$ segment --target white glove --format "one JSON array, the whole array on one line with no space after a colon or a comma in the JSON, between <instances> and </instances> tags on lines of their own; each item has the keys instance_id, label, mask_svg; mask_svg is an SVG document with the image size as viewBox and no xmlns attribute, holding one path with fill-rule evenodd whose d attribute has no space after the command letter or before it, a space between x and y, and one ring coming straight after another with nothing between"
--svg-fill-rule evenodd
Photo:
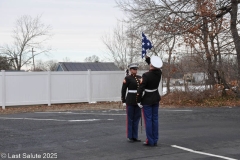
<instances>
[{"instance_id":1,"label":"white glove","mask_svg":"<svg viewBox=\"0 0 240 160\"><path fill-rule=\"evenodd\" d=\"M143 106L139 103L137 103L139 107L139 108L143 108Z\"/></svg>"},{"instance_id":2,"label":"white glove","mask_svg":"<svg viewBox=\"0 0 240 160\"><path fill-rule=\"evenodd\" d=\"M121 104L124 106L122 107L126 107L126 103Z\"/></svg>"}]
</instances>

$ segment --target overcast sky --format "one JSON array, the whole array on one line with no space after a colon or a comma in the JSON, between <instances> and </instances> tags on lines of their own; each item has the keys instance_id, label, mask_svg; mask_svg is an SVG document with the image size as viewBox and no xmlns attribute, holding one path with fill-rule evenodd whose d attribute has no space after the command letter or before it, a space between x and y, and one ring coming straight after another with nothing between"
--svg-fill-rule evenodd
<instances>
[{"instance_id":1,"label":"overcast sky","mask_svg":"<svg viewBox=\"0 0 240 160\"><path fill-rule=\"evenodd\" d=\"M50 57L42 56L36 57L36 59L48 60L53 59L60 61L67 57L74 61L83 61L87 57L94 55L98 55L103 60L106 49L102 42L101 37L108 33L112 32L117 23L117 19L122 19L123 13L116 6L115 0L0 0L0 45L9 44L13 41L11 37L16 20L23 15L29 15L34 18L37 16L41 15L41 21L45 24L51 26L53 36L49 42L49 44L52 48Z\"/></svg>"}]
</instances>

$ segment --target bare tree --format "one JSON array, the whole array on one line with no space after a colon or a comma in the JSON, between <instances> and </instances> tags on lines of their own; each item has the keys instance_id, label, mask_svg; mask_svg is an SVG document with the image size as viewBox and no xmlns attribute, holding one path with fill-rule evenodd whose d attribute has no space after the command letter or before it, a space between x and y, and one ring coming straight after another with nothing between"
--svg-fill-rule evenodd
<instances>
[{"instance_id":1,"label":"bare tree","mask_svg":"<svg viewBox=\"0 0 240 160\"><path fill-rule=\"evenodd\" d=\"M63 57L63 62L71 62L70 58L69 57L65 57L64 59Z\"/></svg>"},{"instance_id":2,"label":"bare tree","mask_svg":"<svg viewBox=\"0 0 240 160\"><path fill-rule=\"evenodd\" d=\"M137 62L142 63L141 59L141 47L140 49L141 43L141 32L139 32L135 31L130 22L128 25L127 23L122 22L121 24L119 23L116 28L115 27L112 34L106 34L102 39L102 40L106 47L108 51L108 54L111 60L113 60L119 68L123 70L127 68L128 64L135 62ZM140 65L143 66L142 64Z\"/></svg>"},{"instance_id":3,"label":"bare tree","mask_svg":"<svg viewBox=\"0 0 240 160\"><path fill-rule=\"evenodd\" d=\"M43 61L41 60L37 60L35 65L34 68L33 68L30 70L37 71L46 71L47 70Z\"/></svg>"},{"instance_id":4,"label":"bare tree","mask_svg":"<svg viewBox=\"0 0 240 160\"><path fill-rule=\"evenodd\" d=\"M58 64L59 63L55 60L53 60L45 61L45 62L41 60L37 60L36 63L35 67L35 71L55 71Z\"/></svg>"},{"instance_id":5,"label":"bare tree","mask_svg":"<svg viewBox=\"0 0 240 160\"><path fill-rule=\"evenodd\" d=\"M233 38L234 44L236 48L238 69L238 85L237 94L239 98L240 96L240 37L238 32L238 28L237 24L239 23L238 20L238 5L240 2L239 0L233 0L229 1L223 1L222 5L219 9L220 13L215 16L218 18L222 18L225 14L230 13L231 17L230 22L232 38Z\"/></svg>"},{"instance_id":6,"label":"bare tree","mask_svg":"<svg viewBox=\"0 0 240 160\"><path fill-rule=\"evenodd\" d=\"M86 57L84 61L87 62L99 62L99 57L95 55L91 55L93 56Z\"/></svg>"},{"instance_id":7,"label":"bare tree","mask_svg":"<svg viewBox=\"0 0 240 160\"><path fill-rule=\"evenodd\" d=\"M214 0L172 0L174 1L164 0L155 1L149 0L118 0L118 5L124 12L125 10L126 17L130 17L126 21L134 24L135 30L140 30L147 31L148 33L154 41L154 53L159 55L158 49L166 51L168 44L174 37L178 37L176 43L182 46L175 45L174 49L177 50L181 49L183 45L191 47L191 57L197 55L202 60L198 60L202 67L208 74L209 82L213 85L220 82L224 84L225 88L227 87L227 83L225 79L222 61L222 54L230 54L234 53L234 47L232 46L233 42L229 36L232 35L228 31L231 26L227 24L228 18L217 19L216 16L217 7L222 4L222 1ZM226 0L224 4L229 6L230 2ZM167 65L171 66L169 60ZM229 7L225 7L230 12ZM174 61L174 59L170 59L170 61Z\"/></svg>"},{"instance_id":8,"label":"bare tree","mask_svg":"<svg viewBox=\"0 0 240 160\"><path fill-rule=\"evenodd\" d=\"M55 71L57 67L58 63L56 60L50 60L45 62L45 67L46 65L47 70L51 71Z\"/></svg>"},{"instance_id":9,"label":"bare tree","mask_svg":"<svg viewBox=\"0 0 240 160\"><path fill-rule=\"evenodd\" d=\"M1 49L0 54L1 54L11 59L14 59L13 64L14 69L17 70L21 70L22 66L29 64L35 57L39 55L44 53L47 54L51 49L48 47L44 46L47 41L51 36L50 31L50 26L47 26L43 24L40 20L40 16L35 17L37 18L33 18L30 16L25 16L27 15L20 17L16 22L13 32L13 43L14 44L1 46Z\"/></svg>"}]
</instances>

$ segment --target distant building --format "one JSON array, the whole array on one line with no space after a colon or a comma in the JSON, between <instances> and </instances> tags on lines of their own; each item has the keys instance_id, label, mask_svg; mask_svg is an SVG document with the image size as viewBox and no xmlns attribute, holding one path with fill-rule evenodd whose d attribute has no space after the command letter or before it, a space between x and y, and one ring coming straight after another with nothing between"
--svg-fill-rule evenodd
<instances>
[{"instance_id":1,"label":"distant building","mask_svg":"<svg viewBox=\"0 0 240 160\"><path fill-rule=\"evenodd\" d=\"M184 74L183 79L184 80L187 82L192 82L196 84L205 84L205 82L207 78L207 77L206 73L200 72L196 72L198 73L190 73Z\"/></svg>"},{"instance_id":2,"label":"distant building","mask_svg":"<svg viewBox=\"0 0 240 160\"><path fill-rule=\"evenodd\" d=\"M202 72L197 72L199 73L193 73L192 75L194 79L194 82L198 84L205 84L205 82L208 78L207 74Z\"/></svg>"},{"instance_id":3,"label":"distant building","mask_svg":"<svg viewBox=\"0 0 240 160\"><path fill-rule=\"evenodd\" d=\"M112 62L59 62L56 68L56 71L86 71L90 69L92 71L120 71L120 69Z\"/></svg>"}]
</instances>

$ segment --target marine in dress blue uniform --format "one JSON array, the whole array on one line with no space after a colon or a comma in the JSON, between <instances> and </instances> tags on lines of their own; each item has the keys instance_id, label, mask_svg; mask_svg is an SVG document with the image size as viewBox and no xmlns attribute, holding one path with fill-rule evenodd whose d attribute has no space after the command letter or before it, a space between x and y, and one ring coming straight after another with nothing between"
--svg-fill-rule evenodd
<instances>
[{"instance_id":1,"label":"marine in dress blue uniform","mask_svg":"<svg viewBox=\"0 0 240 160\"><path fill-rule=\"evenodd\" d=\"M161 70L160 69L162 66L162 60L158 57L153 55L149 61L149 58L146 59L146 62L150 63L150 70L142 75L141 82L140 80L140 85L137 91L137 95L136 100L140 108L143 108L143 115L145 122L146 131L146 135L147 139L146 140L143 144L149 146L156 146L159 138L158 127L158 116L159 102L161 98L158 89L162 74ZM143 94L144 91L144 96Z\"/></svg>"},{"instance_id":2,"label":"marine in dress blue uniform","mask_svg":"<svg viewBox=\"0 0 240 160\"><path fill-rule=\"evenodd\" d=\"M133 63L128 66L129 70L130 68L131 75L128 75L124 78L122 86L121 95L122 102L124 107L126 107L127 118L126 123L127 140L130 142L139 142L142 141L138 139L138 128L139 122L141 115L141 110L138 106L136 101L136 97L138 86L139 88L141 76L137 75L138 64L137 63Z\"/></svg>"}]
</instances>

